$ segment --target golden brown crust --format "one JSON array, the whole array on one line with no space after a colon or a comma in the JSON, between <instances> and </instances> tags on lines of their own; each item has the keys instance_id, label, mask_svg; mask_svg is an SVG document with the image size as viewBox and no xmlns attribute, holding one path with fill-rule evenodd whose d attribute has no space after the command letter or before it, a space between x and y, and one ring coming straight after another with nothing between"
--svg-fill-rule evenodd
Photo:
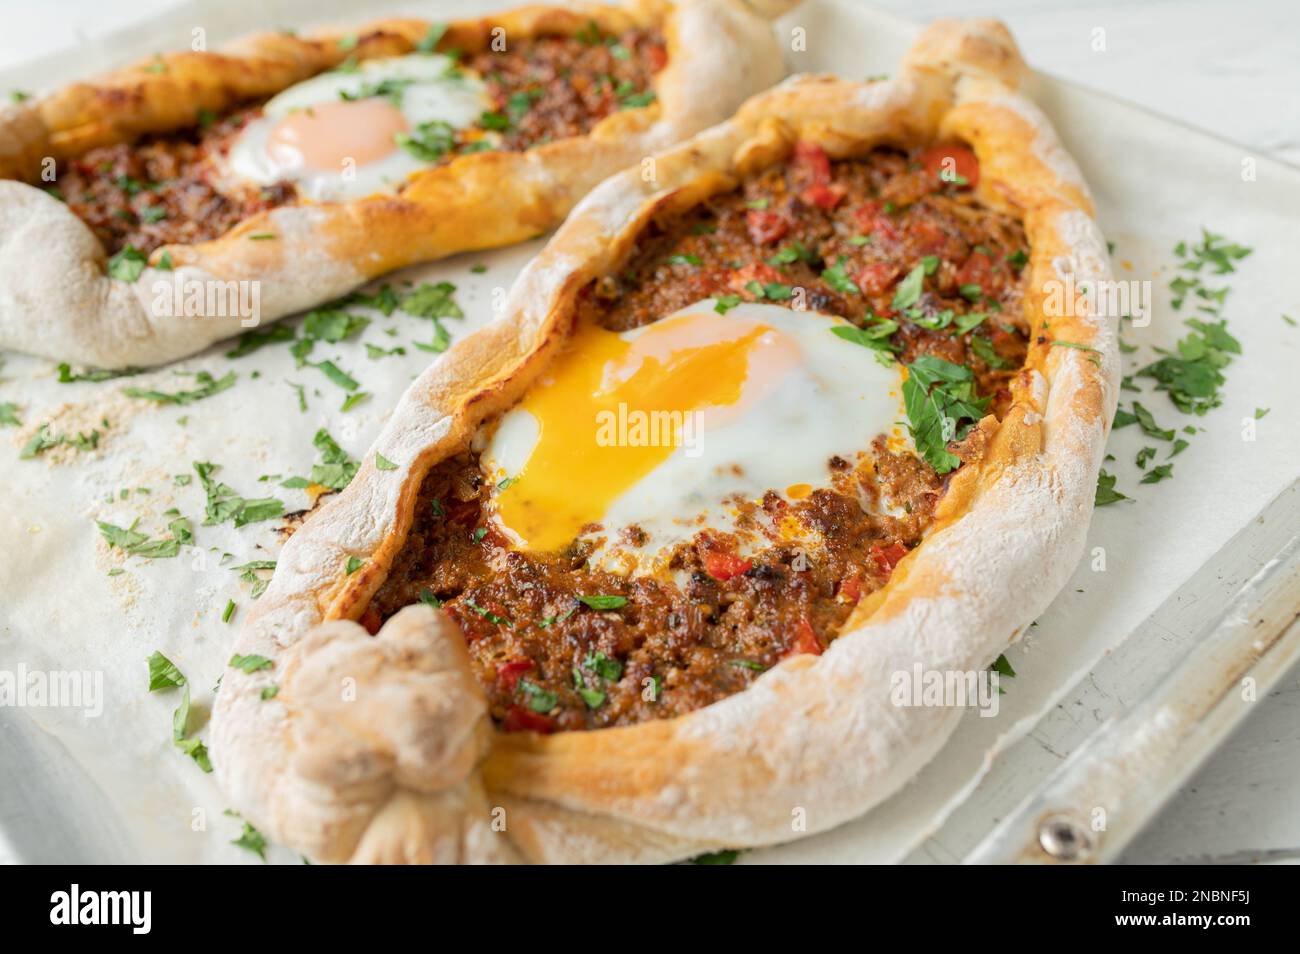
<instances>
[{"instance_id":1,"label":"golden brown crust","mask_svg":"<svg viewBox=\"0 0 1300 954\"><path fill-rule=\"evenodd\" d=\"M689 205L788 153L797 139L813 140L835 155L859 154L882 142L916 145L959 134L979 155L979 196L1022 215L1031 248L1024 316L1037 334L1004 419L980 422L981 454L955 474L926 540L897 566L888 586L862 601L825 655L790 657L737 695L679 718L597 731L551 735L492 733L490 750L463 783L482 786L488 810L505 820L487 844L464 837L464 825L483 823L483 804L435 825L422 814L405 826L368 827L362 841L314 833L311 844L328 844L329 857L362 860L393 855L482 859L512 854L537 862L672 860L710 849L775 843L843 823L895 791L938 750L960 717L960 708L893 706L890 676L913 668L962 672L983 670L1045 606L1064 582L1083 545L1101 454L1117 395L1118 361L1113 316L1099 315L1081 295L1060 310L1048 294L1068 278L1081 286L1109 278L1106 254L1083 182L1037 109L1014 90L1024 67L1006 30L993 21L939 22L923 34L896 79L864 86L825 77L800 77L749 101L732 120L656 157L652 182L633 169L610 179L587 197L517 282L506 305L507 317L463 340L412 384L373 450L399 466L380 474L369 455L349 488L306 523L288 543L270 587L241 631L239 651L270 655L279 669L296 664L327 620L357 617L387 572L409 526L416 492L432 465L462 447L481 421L515 402L570 331L576 289L616 265L648 218L662 208ZM262 705L246 675L229 672L215 712L213 746L219 779L236 805L271 835L304 845L291 794L305 783L283 764L285 738L306 714L291 699ZM430 640L449 637L428 612L418 623ZM370 560L366 573L345 574L350 555Z\"/></svg>"},{"instance_id":2,"label":"golden brown crust","mask_svg":"<svg viewBox=\"0 0 1300 954\"><path fill-rule=\"evenodd\" d=\"M604 177L725 118L749 95L773 84L784 71L770 25L739 0L626 0L625 5L531 6L448 25L446 43L471 51L483 48L497 28L519 39L543 32L575 33L594 21L606 32L649 26L665 32L669 63L654 77L655 103L609 115L584 136L559 140L521 152L478 152L416 174L401 193L339 203L288 205L253 216L213 241L156 249L150 260L157 267L166 255L175 270L148 268L130 285L103 275L104 250L79 235L90 230L62 204L18 179L36 180L44 157L67 158L94 147L195 124L202 110L219 112L242 100L273 93L352 56L368 57L406 53L429 31L426 20L384 20L356 32L356 45L339 43L349 31L331 30L303 37L271 32L250 36L218 52L171 53L0 112L0 168L0 227L0 264L0 347L101 367L142 366L174 360L245 329L237 316L202 316L189 320L151 313L155 284L179 281L259 281L261 321L272 321L336 297L391 269L464 251L496 247L534 237L556 226L580 198ZM29 273L97 273L101 280L35 285ZM22 244L13 237L22 225L61 236L60 243ZM276 241L248 241L257 234L276 235Z\"/></svg>"}]
</instances>

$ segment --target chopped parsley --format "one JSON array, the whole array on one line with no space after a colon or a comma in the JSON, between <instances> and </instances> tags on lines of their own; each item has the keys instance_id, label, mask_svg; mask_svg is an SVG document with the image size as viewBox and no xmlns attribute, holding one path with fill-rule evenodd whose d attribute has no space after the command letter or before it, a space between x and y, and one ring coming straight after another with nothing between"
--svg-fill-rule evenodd
<instances>
[{"instance_id":1,"label":"chopped parsley","mask_svg":"<svg viewBox=\"0 0 1300 954\"><path fill-rule=\"evenodd\" d=\"M228 661L229 666L249 674L272 667L274 664L272 660L265 656L254 654L245 655L233 654Z\"/></svg>"},{"instance_id":2,"label":"chopped parsley","mask_svg":"<svg viewBox=\"0 0 1300 954\"><path fill-rule=\"evenodd\" d=\"M1144 484L1156 483L1164 479L1172 477L1173 463L1165 463L1155 467L1145 475L1143 477L1140 482Z\"/></svg>"},{"instance_id":3,"label":"chopped parsley","mask_svg":"<svg viewBox=\"0 0 1300 954\"><path fill-rule=\"evenodd\" d=\"M901 310L914 306L920 298L926 273L924 264L917 264L898 285L892 303L892 309Z\"/></svg>"},{"instance_id":4,"label":"chopped parsley","mask_svg":"<svg viewBox=\"0 0 1300 954\"><path fill-rule=\"evenodd\" d=\"M171 393L135 387L128 387L122 392L130 397L180 405L190 404L229 389L233 386L236 380L236 373L232 370L218 380L206 371L199 371L193 374L197 387L191 390Z\"/></svg>"},{"instance_id":5,"label":"chopped parsley","mask_svg":"<svg viewBox=\"0 0 1300 954\"><path fill-rule=\"evenodd\" d=\"M313 484L323 486L335 490L342 490L350 483L359 468L359 462L351 458L334 440L324 428L318 430L313 439L313 444L320 453L320 460L312 467L309 478L291 477L281 482L280 486L288 488L305 488Z\"/></svg>"},{"instance_id":6,"label":"chopped parsley","mask_svg":"<svg viewBox=\"0 0 1300 954\"><path fill-rule=\"evenodd\" d=\"M235 348L227 352L225 356L231 359L242 357L256 351L269 344L286 342L294 340L295 334L292 328L286 325L276 324L264 330L256 329L245 332L240 335Z\"/></svg>"},{"instance_id":7,"label":"chopped parsley","mask_svg":"<svg viewBox=\"0 0 1300 954\"><path fill-rule=\"evenodd\" d=\"M302 329L304 335L315 340L331 343L338 343L355 336L369 326L370 319L335 308L322 308L310 311L304 318Z\"/></svg>"},{"instance_id":8,"label":"chopped parsley","mask_svg":"<svg viewBox=\"0 0 1300 954\"><path fill-rule=\"evenodd\" d=\"M396 144L421 161L434 162L444 157L454 148L456 132L451 124L442 120L430 120L416 125L412 133L400 132L395 135Z\"/></svg>"},{"instance_id":9,"label":"chopped parsley","mask_svg":"<svg viewBox=\"0 0 1300 954\"><path fill-rule=\"evenodd\" d=\"M557 695L543 689L527 679L519 679L518 690L526 696L526 703L533 711L544 714L554 709L558 705L559 700Z\"/></svg>"},{"instance_id":10,"label":"chopped parsley","mask_svg":"<svg viewBox=\"0 0 1300 954\"><path fill-rule=\"evenodd\" d=\"M204 525L212 525L231 520L237 528L251 523L274 519L284 514L282 501L274 498L247 499L242 497L230 486L213 478L220 466L209 462L194 462L193 466L207 495Z\"/></svg>"},{"instance_id":11,"label":"chopped parsley","mask_svg":"<svg viewBox=\"0 0 1300 954\"><path fill-rule=\"evenodd\" d=\"M512 625L508 619L496 615L466 598L465 603L472 611L492 623L509 627Z\"/></svg>"},{"instance_id":12,"label":"chopped parsley","mask_svg":"<svg viewBox=\"0 0 1300 954\"><path fill-rule=\"evenodd\" d=\"M464 319L464 313L453 297L457 287L453 283L443 281L436 283L422 283L400 301L399 306L402 311L413 316L432 320L434 327L434 336L431 344L416 343L416 347L426 351L443 352L450 343L450 336L441 323L441 319L447 318Z\"/></svg>"},{"instance_id":13,"label":"chopped parsley","mask_svg":"<svg viewBox=\"0 0 1300 954\"><path fill-rule=\"evenodd\" d=\"M592 596L576 596L579 601L590 608L598 610L605 610L621 608L628 602L626 597L615 595L596 595Z\"/></svg>"},{"instance_id":14,"label":"chopped parsley","mask_svg":"<svg viewBox=\"0 0 1300 954\"><path fill-rule=\"evenodd\" d=\"M171 558L178 556L180 544L192 542L192 533L189 528L189 521L181 518L171 522L172 538L151 539L134 529L139 523L138 519L126 529L106 522L97 521L97 525L103 537L110 546L124 550L129 554L149 559Z\"/></svg>"},{"instance_id":15,"label":"chopped parsley","mask_svg":"<svg viewBox=\"0 0 1300 954\"><path fill-rule=\"evenodd\" d=\"M236 839L232 840L231 844L255 854L264 862L266 861L266 851L267 843L264 835L245 820L240 836Z\"/></svg>"},{"instance_id":16,"label":"chopped parsley","mask_svg":"<svg viewBox=\"0 0 1300 954\"><path fill-rule=\"evenodd\" d=\"M189 736L188 726L191 706L188 681L178 668L160 652L156 651L148 658L150 692L182 688L182 702L173 713L172 722L173 745L192 758L203 772L212 773L212 767L205 745L198 739Z\"/></svg>"},{"instance_id":17,"label":"chopped parsley","mask_svg":"<svg viewBox=\"0 0 1300 954\"><path fill-rule=\"evenodd\" d=\"M1104 506L1122 500L1129 500L1129 497L1115 489L1117 477L1102 470L1099 473L1094 502L1097 507Z\"/></svg>"},{"instance_id":18,"label":"chopped parsley","mask_svg":"<svg viewBox=\"0 0 1300 954\"><path fill-rule=\"evenodd\" d=\"M88 369L78 372L73 372L70 364L65 362L58 365L58 383L68 383L87 382L96 383L120 377L133 376L142 373L142 369L127 368L123 369Z\"/></svg>"},{"instance_id":19,"label":"chopped parsley","mask_svg":"<svg viewBox=\"0 0 1300 954\"><path fill-rule=\"evenodd\" d=\"M719 314L725 314L730 310L739 305L742 301L741 297L735 294L721 295L715 301L714 310Z\"/></svg>"},{"instance_id":20,"label":"chopped parsley","mask_svg":"<svg viewBox=\"0 0 1300 954\"><path fill-rule=\"evenodd\" d=\"M938 474L947 473L959 465L961 460L946 450L949 442L962 439L973 424L983 416L990 399L976 396L974 373L969 369L930 355L921 355L908 367L908 376L903 385L904 402L914 443L922 456Z\"/></svg>"},{"instance_id":21,"label":"chopped parsley","mask_svg":"<svg viewBox=\"0 0 1300 954\"><path fill-rule=\"evenodd\" d=\"M841 256L834 266L823 271L820 276L828 285L836 291L848 295L855 295L860 293L856 285L849 276L845 267L849 261L846 257Z\"/></svg>"}]
</instances>

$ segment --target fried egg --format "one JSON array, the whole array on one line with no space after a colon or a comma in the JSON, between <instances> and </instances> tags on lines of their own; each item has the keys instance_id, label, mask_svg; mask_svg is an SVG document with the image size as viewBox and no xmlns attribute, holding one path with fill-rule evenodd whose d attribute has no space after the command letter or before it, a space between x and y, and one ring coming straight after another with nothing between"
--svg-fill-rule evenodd
<instances>
[{"instance_id":1,"label":"fried egg","mask_svg":"<svg viewBox=\"0 0 1300 954\"><path fill-rule=\"evenodd\" d=\"M266 102L261 116L243 128L227 154L222 174L231 180L267 186L283 181L293 182L300 196L315 201L340 201L393 190L411 174L431 164L399 145L399 135L418 134L421 124L439 121L459 130L472 124L493 107L481 80L439 54L417 54L366 60L353 70L324 73L287 89Z\"/></svg>"},{"instance_id":2,"label":"fried egg","mask_svg":"<svg viewBox=\"0 0 1300 954\"><path fill-rule=\"evenodd\" d=\"M593 565L651 573L672 545L688 540L704 526L727 533L734 530L738 501L757 501L769 490L795 501L832 484L831 457L854 461L883 433L896 446L906 441L899 367L882 365L874 351L832 335L832 328L849 326L842 318L747 302L719 312L710 298L641 328L617 334L589 323L581 325L547 374L480 439L481 460L494 482L490 505L494 522L517 547L541 551L561 549L578 537L597 543ZM640 529L634 547L619 532L630 526Z\"/></svg>"}]
</instances>

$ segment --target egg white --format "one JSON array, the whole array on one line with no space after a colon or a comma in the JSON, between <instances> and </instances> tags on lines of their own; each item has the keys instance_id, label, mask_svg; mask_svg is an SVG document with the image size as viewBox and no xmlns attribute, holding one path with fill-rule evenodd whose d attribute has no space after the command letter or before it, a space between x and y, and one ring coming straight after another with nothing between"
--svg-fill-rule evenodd
<instances>
[{"instance_id":1,"label":"egg white","mask_svg":"<svg viewBox=\"0 0 1300 954\"><path fill-rule=\"evenodd\" d=\"M401 91L398 107L412 131L420 124L438 119L458 129L470 126L492 105L482 80L440 54L414 54L363 61L355 70L324 73L284 90L265 104L262 116L248 124L236 138L223 164L222 175L227 181L250 182L265 187L284 180L294 183L299 195L314 201L341 201L396 189L413 173L430 164L397 146L379 160L327 173L287 164L268 149L269 139L278 122L296 111L343 101L343 95L355 96L365 87L386 80L410 80Z\"/></svg>"},{"instance_id":2,"label":"egg white","mask_svg":"<svg viewBox=\"0 0 1300 954\"><path fill-rule=\"evenodd\" d=\"M883 366L874 351L832 335L832 328L848 326L844 319L811 312L797 312L775 305L744 302L727 312L727 318L750 319L784 334L798 345L799 362L735 420L701 430L696 447L677 446L665 460L612 502L601 518L602 531L587 536L603 541L592 558L593 565L642 572L653 572L666 552L706 527L726 533L735 530L736 500L757 501L770 489L784 495L788 488L804 484L814 489L832 486L829 460L836 455L853 463L881 433L890 436L897 446L906 442L899 366ZM522 406L506 413L485 439L481 461L495 480L528 480L527 463L539 438L539 422ZM647 534L643 546L632 548L619 540L617 531L635 525ZM675 315L714 312L712 298L687 307ZM528 543L496 517L499 527L522 548ZM619 335L630 342L654 326L649 325ZM582 493L583 474L571 474L574 495Z\"/></svg>"}]
</instances>

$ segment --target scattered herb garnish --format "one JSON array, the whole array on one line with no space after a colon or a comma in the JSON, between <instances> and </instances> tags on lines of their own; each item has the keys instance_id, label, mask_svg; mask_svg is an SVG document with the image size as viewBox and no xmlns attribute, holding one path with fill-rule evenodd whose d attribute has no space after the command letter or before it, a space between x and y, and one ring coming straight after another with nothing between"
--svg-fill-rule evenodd
<instances>
[{"instance_id":1,"label":"scattered herb garnish","mask_svg":"<svg viewBox=\"0 0 1300 954\"><path fill-rule=\"evenodd\" d=\"M245 820L240 836L230 843L257 855L264 863L266 860L266 851L267 843L263 834Z\"/></svg>"},{"instance_id":2,"label":"scattered herb garnish","mask_svg":"<svg viewBox=\"0 0 1300 954\"><path fill-rule=\"evenodd\" d=\"M236 380L236 374L233 370L218 380L206 371L199 371L193 374L197 387L192 390L171 393L135 387L128 387L122 392L130 397L180 405L190 404L231 388Z\"/></svg>"},{"instance_id":3,"label":"scattered herb garnish","mask_svg":"<svg viewBox=\"0 0 1300 954\"><path fill-rule=\"evenodd\" d=\"M313 443L320 453L320 459L312 468L309 478L292 477L281 482L281 487L292 488L303 488L316 484L335 490L342 490L349 484L359 468L359 462L351 458L334 440L323 427L314 436Z\"/></svg>"},{"instance_id":4,"label":"scattered herb garnish","mask_svg":"<svg viewBox=\"0 0 1300 954\"><path fill-rule=\"evenodd\" d=\"M1115 486L1117 478L1102 469L1099 473L1094 503L1098 507L1107 505L1118 501L1132 499L1116 490Z\"/></svg>"},{"instance_id":5,"label":"scattered herb garnish","mask_svg":"<svg viewBox=\"0 0 1300 954\"><path fill-rule=\"evenodd\" d=\"M215 525L231 519L236 527L276 518L284 513L283 502L274 498L244 499L228 484L215 480L213 475L220 469L218 465L208 462L194 462L193 466L207 495L204 525Z\"/></svg>"},{"instance_id":6,"label":"scattered herb garnish","mask_svg":"<svg viewBox=\"0 0 1300 954\"><path fill-rule=\"evenodd\" d=\"M172 722L173 745L192 758L204 773L212 773L212 767L205 745L198 739L189 736L190 694L188 682L179 669L160 652L156 651L148 658L150 692L181 688L183 693L181 703L173 713Z\"/></svg>"},{"instance_id":7,"label":"scattered herb garnish","mask_svg":"<svg viewBox=\"0 0 1300 954\"><path fill-rule=\"evenodd\" d=\"M595 595L593 596L577 596L578 600L590 608L598 610L607 610L621 608L627 604L627 597L615 595Z\"/></svg>"},{"instance_id":8,"label":"scattered herb garnish","mask_svg":"<svg viewBox=\"0 0 1300 954\"><path fill-rule=\"evenodd\" d=\"M914 443L920 453L939 475L947 473L960 464L960 459L946 450L949 442L962 439L975 421L982 417L990 399L976 396L974 373L969 369L930 355L921 355L908 367L908 375L903 384L903 395Z\"/></svg>"},{"instance_id":9,"label":"scattered herb garnish","mask_svg":"<svg viewBox=\"0 0 1300 954\"><path fill-rule=\"evenodd\" d=\"M265 669L271 668L274 664L272 660L264 656L255 654L244 655L233 654L228 662L229 666L250 674Z\"/></svg>"}]
</instances>

